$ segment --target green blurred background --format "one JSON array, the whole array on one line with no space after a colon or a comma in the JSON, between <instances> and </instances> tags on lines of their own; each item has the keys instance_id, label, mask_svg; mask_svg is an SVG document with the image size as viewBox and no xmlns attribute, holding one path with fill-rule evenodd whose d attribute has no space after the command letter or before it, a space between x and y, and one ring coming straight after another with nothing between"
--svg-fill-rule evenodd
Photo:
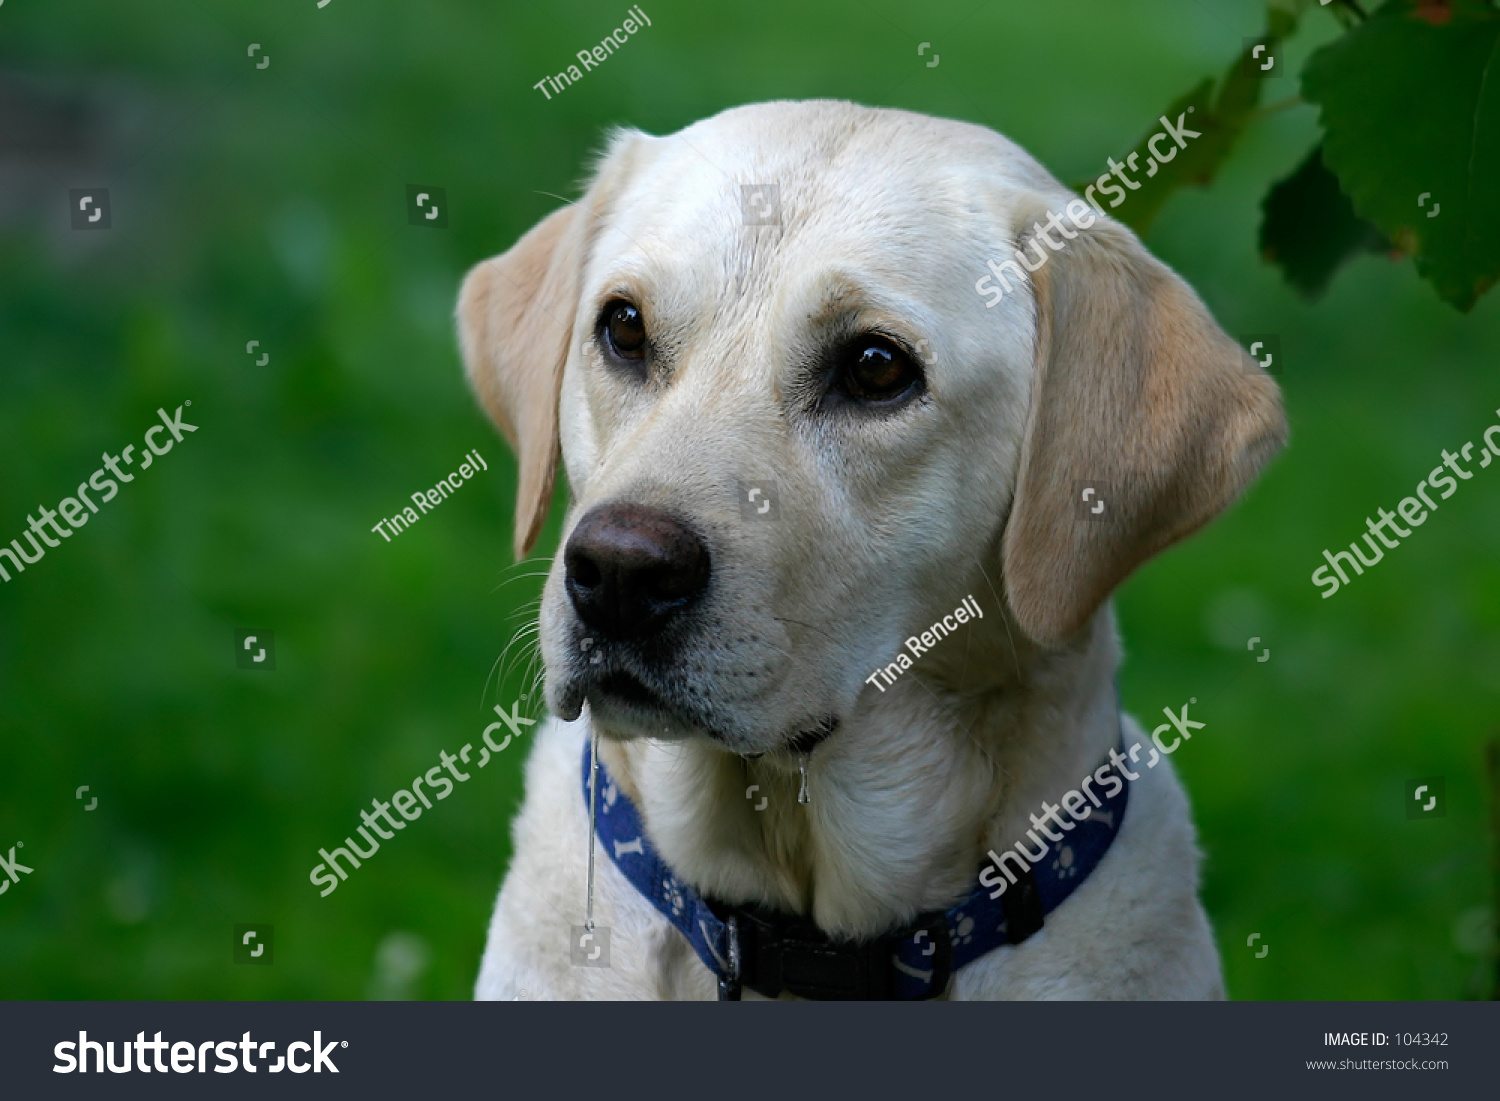
<instances>
[{"instance_id":1,"label":"green blurred background","mask_svg":"<svg viewBox=\"0 0 1500 1101\"><path fill-rule=\"evenodd\" d=\"M0 898L0 998L462 998L469 994L508 844L526 746L514 747L397 836L327 899L307 881L319 847L340 843L365 808L459 748L528 688L523 643L497 678L497 660L531 613L541 565L509 562L513 464L463 383L450 317L460 276L570 197L609 125L666 133L732 105L774 98L836 97L973 120L1015 138L1063 180L1093 177L1141 136L1174 96L1230 63L1265 19L1250 0L783 2L728 6L645 0L652 26L551 101L531 86L621 24L626 4L312 1L10 0L0 8L0 531L5 542L151 425L161 405L200 427L43 561L0 588L0 847L34 869ZM1146 243L1195 286L1230 333L1279 333L1293 444L1233 513L1143 569L1120 593L1126 706L1146 719L1195 695L1207 729L1177 756L1207 852L1205 894L1235 998L1482 997L1489 875L1481 744L1495 730L1500 678L1500 472L1481 472L1380 566L1326 602L1308 579L1324 548L1345 544L1452 450L1498 419L1497 295L1465 317L1440 302L1406 262L1360 258L1316 306L1297 299L1255 254L1260 199L1316 142L1316 111L1301 105L1259 123L1212 188L1172 198ZM477 448L492 467L392 544L369 531ZM113 229L70 230L67 188L109 187ZM273 966L232 963L233 925L274 924ZM275 630L275 672L236 669L233 630ZM1408 821L1404 781L1445 776L1446 817ZM446 188L447 229L408 224L406 184ZM1314 8L1288 50L1290 70L1339 28ZM556 509L538 559L557 544Z\"/></svg>"}]
</instances>

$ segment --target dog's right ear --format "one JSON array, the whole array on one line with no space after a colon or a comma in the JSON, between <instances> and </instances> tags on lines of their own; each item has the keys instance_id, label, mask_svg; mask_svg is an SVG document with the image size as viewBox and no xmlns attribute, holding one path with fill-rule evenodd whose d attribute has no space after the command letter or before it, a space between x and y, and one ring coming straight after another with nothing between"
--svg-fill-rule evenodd
<instances>
[{"instance_id":1,"label":"dog's right ear","mask_svg":"<svg viewBox=\"0 0 1500 1101\"><path fill-rule=\"evenodd\" d=\"M517 559L529 552L541 530L552 495L559 450L558 397L576 310L585 226L577 203L552 213L503 254L475 265L465 278L458 302L458 321L466 373L480 400L516 452L518 465L514 546Z\"/></svg>"},{"instance_id":2,"label":"dog's right ear","mask_svg":"<svg viewBox=\"0 0 1500 1101\"><path fill-rule=\"evenodd\" d=\"M645 135L628 130L614 135L592 185L580 200L547 216L505 253L478 264L467 273L459 296L457 319L466 373L479 398L516 453L518 462L514 548L518 560L530 551L540 533L551 500L559 455L559 394L580 295L580 281L590 244L614 191L627 174Z\"/></svg>"}]
</instances>

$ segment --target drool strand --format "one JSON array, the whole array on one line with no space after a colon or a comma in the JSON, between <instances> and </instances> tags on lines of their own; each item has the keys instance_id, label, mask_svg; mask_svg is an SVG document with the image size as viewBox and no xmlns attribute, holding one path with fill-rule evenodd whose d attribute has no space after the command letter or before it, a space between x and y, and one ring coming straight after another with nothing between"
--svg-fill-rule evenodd
<instances>
[{"instance_id":1,"label":"drool strand","mask_svg":"<svg viewBox=\"0 0 1500 1101\"><path fill-rule=\"evenodd\" d=\"M589 834L587 868L587 889L585 929L591 933L594 928L593 911L596 820L597 777L598 771L598 730L595 726L591 733L590 775L589 795L590 799L589 816Z\"/></svg>"}]
</instances>

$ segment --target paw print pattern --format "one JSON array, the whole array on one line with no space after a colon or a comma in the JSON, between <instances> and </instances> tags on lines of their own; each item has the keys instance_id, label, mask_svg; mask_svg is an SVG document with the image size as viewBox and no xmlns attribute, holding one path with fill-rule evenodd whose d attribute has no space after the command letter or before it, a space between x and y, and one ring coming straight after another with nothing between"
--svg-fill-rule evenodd
<instances>
[{"instance_id":1,"label":"paw print pattern","mask_svg":"<svg viewBox=\"0 0 1500 1101\"><path fill-rule=\"evenodd\" d=\"M680 916L684 911L685 901L679 885L674 878L668 877L663 884L663 892L666 900L672 908L674 916Z\"/></svg>"},{"instance_id":2,"label":"paw print pattern","mask_svg":"<svg viewBox=\"0 0 1500 1101\"><path fill-rule=\"evenodd\" d=\"M1067 879L1077 876L1078 870L1073 851L1070 846L1065 845L1060 850L1057 857L1052 863L1051 868L1056 874L1058 879Z\"/></svg>"},{"instance_id":3,"label":"paw print pattern","mask_svg":"<svg viewBox=\"0 0 1500 1101\"><path fill-rule=\"evenodd\" d=\"M973 939L973 933L975 926L974 919L965 915L961 915L952 935L952 947L957 947L970 943Z\"/></svg>"}]
</instances>

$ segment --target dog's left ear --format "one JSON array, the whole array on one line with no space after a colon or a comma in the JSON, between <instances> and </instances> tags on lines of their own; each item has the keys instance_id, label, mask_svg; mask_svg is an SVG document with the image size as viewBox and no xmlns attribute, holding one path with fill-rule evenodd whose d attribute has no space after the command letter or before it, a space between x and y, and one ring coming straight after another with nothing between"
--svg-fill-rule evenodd
<instances>
[{"instance_id":1,"label":"dog's left ear","mask_svg":"<svg viewBox=\"0 0 1500 1101\"><path fill-rule=\"evenodd\" d=\"M1101 218L1043 263L1035 275L1037 360L1014 500L1002 543L1003 569L1009 601L1021 629L1043 645L1059 645L1077 632L1123 580L1144 560L1197 529L1228 505L1286 439L1286 423L1276 383L1216 324L1194 292L1117 221Z\"/></svg>"},{"instance_id":2,"label":"dog's left ear","mask_svg":"<svg viewBox=\"0 0 1500 1101\"><path fill-rule=\"evenodd\" d=\"M627 176L645 136L633 131L619 131L613 137L590 187L580 200L549 215L503 254L477 264L468 273L461 288L456 316L466 372L478 396L517 454L519 468L513 548L518 559L530 551L540 533L551 500L559 455L559 393L575 322L582 273L591 242L617 188Z\"/></svg>"}]
</instances>

